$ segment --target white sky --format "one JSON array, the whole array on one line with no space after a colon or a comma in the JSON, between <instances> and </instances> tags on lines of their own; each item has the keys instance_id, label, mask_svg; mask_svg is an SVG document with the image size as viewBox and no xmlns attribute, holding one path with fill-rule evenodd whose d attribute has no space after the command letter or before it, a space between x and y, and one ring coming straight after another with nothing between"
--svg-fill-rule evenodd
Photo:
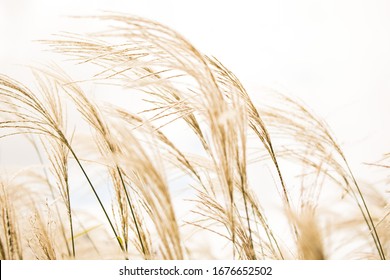
<instances>
[{"instance_id":1,"label":"white sky","mask_svg":"<svg viewBox=\"0 0 390 280\"><path fill-rule=\"evenodd\" d=\"M361 162L378 160L384 152L390 152L390 133L389 129L390 103L390 1L307 0L251 1L168 1L96 0L92 1L80 0L54 1L46 0L0 0L0 72L19 78L21 69L13 65L34 63L47 56L33 40L46 39L52 34L67 30L76 32L81 28L62 16L78 14L92 14L102 11L117 11L146 17L161 22L180 32L203 53L214 55L238 76L255 100L263 88L273 88L301 99L319 115L325 117L344 148L347 155L358 168Z\"/></svg>"}]
</instances>

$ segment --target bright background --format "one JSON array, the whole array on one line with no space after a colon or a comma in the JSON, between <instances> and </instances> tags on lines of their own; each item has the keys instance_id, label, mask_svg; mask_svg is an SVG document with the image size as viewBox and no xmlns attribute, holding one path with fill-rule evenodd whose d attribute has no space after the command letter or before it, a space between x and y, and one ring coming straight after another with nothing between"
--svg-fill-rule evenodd
<instances>
[{"instance_id":1,"label":"bright background","mask_svg":"<svg viewBox=\"0 0 390 280\"><path fill-rule=\"evenodd\" d=\"M68 15L91 15L103 11L114 11L143 16L160 22L180 32L202 52L217 57L240 78L255 101L260 102L259 93L270 88L299 98L328 122L355 170L360 176L370 178L370 168L362 163L379 160L385 152L390 152L390 126L390 1L370 0L365 1L349 0L326 1L312 0L246 1L176 1L84 0L51 1L47 0L0 0L0 72L10 75L16 79L23 79L23 69L17 64L32 64L50 58L50 54L43 52L44 47L33 40L48 39L53 34L63 31L79 32L83 29L77 21L64 17ZM0 165L5 163L5 146L0 146ZM13 154L12 162L18 155Z\"/></svg>"}]
</instances>

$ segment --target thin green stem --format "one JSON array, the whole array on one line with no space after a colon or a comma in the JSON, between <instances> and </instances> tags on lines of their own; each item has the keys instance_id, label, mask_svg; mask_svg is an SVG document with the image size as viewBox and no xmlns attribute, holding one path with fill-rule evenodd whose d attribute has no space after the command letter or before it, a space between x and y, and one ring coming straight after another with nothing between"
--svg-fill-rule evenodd
<instances>
[{"instance_id":1,"label":"thin green stem","mask_svg":"<svg viewBox=\"0 0 390 280\"><path fill-rule=\"evenodd\" d=\"M363 205L364 209L361 206L358 201L357 202L367 225L370 231L370 233L372 237L378 252L381 259L382 260L386 260L386 256L383 249L381 242L370 212L368 208L367 204L355 178L346 160L342 154L343 159L346 164L348 171L349 172ZM354 194L356 200L357 200L356 195ZM365 209L365 214L364 212Z\"/></svg>"},{"instance_id":2,"label":"thin green stem","mask_svg":"<svg viewBox=\"0 0 390 280\"><path fill-rule=\"evenodd\" d=\"M105 216L106 217L120 247L123 252L125 252L125 249L121 240L115 229L107 212L97 192L85 170L79 159L72 148L69 144L70 143L66 143L70 151L75 159L81 170L86 179L94 194L97 199L99 204L103 211Z\"/></svg>"},{"instance_id":3,"label":"thin green stem","mask_svg":"<svg viewBox=\"0 0 390 280\"><path fill-rule=\"evenodd\" d=\"M128 202L131 213L136 229L136 230L144 256L146 256L146 252L145 248L141 235L139 228L138 221L137 221L133 207L133 205L131 202L130 195L129 195L121 172L119 167L117 166L116 165L118 173L121 180L122 185Z\"/></svg>"}]
</instances>

